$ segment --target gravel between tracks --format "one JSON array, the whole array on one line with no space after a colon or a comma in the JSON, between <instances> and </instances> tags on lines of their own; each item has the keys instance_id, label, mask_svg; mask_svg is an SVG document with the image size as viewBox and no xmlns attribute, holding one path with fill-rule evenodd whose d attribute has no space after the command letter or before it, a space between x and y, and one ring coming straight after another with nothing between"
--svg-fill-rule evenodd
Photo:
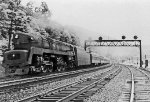
<instances>
[{"instance_id":1,"label":"gravel between tracks","mask_svg":"<svg viewBox=\"0 0 150 102\"><path fill-rule=\"evenodd\" d=\"M95 94L84 101L87 102L117 102L122 93L122 91L124 87L124 86L130 78L130 73L128 69L123 67L122 66L123 70L120 72L122 73L120 73L106 85Z\"/></svg>"},{"instance_id":2,"label":"gravel between tracks","mask_svg":"<svg viewBox=\"0 0 150 102\"><path fill-rule=\"evenodd\" d=\"M97 75L107 70L111 69L112 68L108 68L104 70L101 70L87 74L83 74L76 77L65 79L54 82L48 81L50 82L41 83L31 86L31 85L27 87L28 86L22 86L22 88L19 88L19 91L18 88L9 90L5 89L7 90L1 90L0 95L0 102L12 102L25 98L35 95L40 94L38 93L48 92L46 91L51 90L58 87L71 83L81 80L83 80L90 77Z\"/></svg>"}]
</instances>

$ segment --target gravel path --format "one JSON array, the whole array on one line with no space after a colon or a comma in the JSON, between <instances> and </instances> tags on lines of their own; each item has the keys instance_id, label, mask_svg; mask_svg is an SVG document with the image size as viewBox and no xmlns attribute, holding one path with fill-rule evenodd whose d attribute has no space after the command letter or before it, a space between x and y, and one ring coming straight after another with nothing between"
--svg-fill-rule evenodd
<instances>
[{"instance_id":1,"label":"gravel path","mask_svg":"<svg viewBox=\"0 0 150 102\"><path fill-rule=\"evenodd\" d=\"M123 67L122 67L123 69L121 73L120 73L106 85L95 94L88 99L85 100L85 102L119 102L118 100L122 93L122 91L125 85L130 78L130 73L128 69Z\"/></svg>"}]
</instances>

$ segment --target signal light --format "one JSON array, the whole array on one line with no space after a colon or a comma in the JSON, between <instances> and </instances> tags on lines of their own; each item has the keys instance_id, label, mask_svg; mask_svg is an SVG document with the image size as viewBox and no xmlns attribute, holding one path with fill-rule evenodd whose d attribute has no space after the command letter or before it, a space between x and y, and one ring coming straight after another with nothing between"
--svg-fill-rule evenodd
<instances>
[{"instance_id":1,"label":"signal light","mask_svg":"<svg viewBox=\"0 0 150 102\"><path fill-rule=\"evenodd\" d=\"M138 38L135 34L134 39L136 40Z\"/></svg>"},{"instance_id":2,"label":"signal light","mask_svg":"<svg viewBox=\"0 0 150 102\"><path fill-rule=\"evenodd\" d=\"M99 37L99 41L102 41L103 38L101 37Z\"/></svg>"},{"instance_id":3,"label":"signal light","mask_svg":"<svg viewBox=\"0 0 150 102\"><path fill-rule=\"evenodd\" d=\"M126 39L126 36L123 35L122 38L123 40Z\"/></svg>"}]
</instances>

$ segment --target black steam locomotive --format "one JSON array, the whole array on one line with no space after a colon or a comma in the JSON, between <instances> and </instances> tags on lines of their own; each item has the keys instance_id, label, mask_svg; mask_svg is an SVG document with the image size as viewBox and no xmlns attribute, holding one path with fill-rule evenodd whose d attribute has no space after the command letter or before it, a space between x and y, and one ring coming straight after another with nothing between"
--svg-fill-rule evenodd
<instances>
[{"instance_id":1,"label":"black steam locomotive","mask_svg":"<svg viewBox=\"0 0 150 102\"><path fill-rule=\"evenodd\" d=\"M37 33L31 34L19 32L15 34L14 34L12 39L14 48L13 50L7 51L4 53L4 57L3 64L2 64L5 68L6 75L13 75L17 74L20 75L29 74L37 72L46 72L61 71L65 71L66 69L73 68L80 66L91 65L91 64L95 65L103 63L108 63L108 61L103 58L102 57L95 54L90 53L85 51L83 48L76 46L47 37L41 35Z\"/></svg>"}]
</instances>

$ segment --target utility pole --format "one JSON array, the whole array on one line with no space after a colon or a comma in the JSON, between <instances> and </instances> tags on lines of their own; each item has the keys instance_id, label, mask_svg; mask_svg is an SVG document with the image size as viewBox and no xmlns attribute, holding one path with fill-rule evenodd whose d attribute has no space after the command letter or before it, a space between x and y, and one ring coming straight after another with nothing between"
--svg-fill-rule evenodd
<instances>
[{"instance_id":1,"label":"utility pole","mask_svg":"<svg viewBox=\"0 0 150 102\"><path fill-rule=\"evenodd\" d=\"M140 44L139 48L140 46L140 66L141 68L143 64L142 59L142 51L141 44L141 40L139 40Z\"/></svg>"},{"instance_id":2,"label":"utility pole","mask_svg":"<svg viewBox=\"0 0 150 102\"><path fill-rule=\"evenodd\" d=\"M146 54L145 57L145 68L148 67L148 60Z\"/></svg>"}]
</instances>

